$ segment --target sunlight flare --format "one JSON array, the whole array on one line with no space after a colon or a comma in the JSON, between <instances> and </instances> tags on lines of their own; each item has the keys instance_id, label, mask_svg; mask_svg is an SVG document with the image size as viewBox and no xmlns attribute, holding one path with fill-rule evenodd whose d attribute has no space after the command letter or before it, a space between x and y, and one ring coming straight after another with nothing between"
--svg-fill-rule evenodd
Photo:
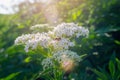
<instances>
[{"instance_id":1,"label":"sunlight flare","mask_svg":"<svg viewBox=\"0 0 120 80\"><path fill-rule=\"evenodd\" d=\"M45 4L49 4L54 0L41 0L39 1Z\"/></svg>"},{"instance_id":2,"label":"sunlight flare","mask_svg":"<svg viewBox=\"0 0 120 80\"><path fill-rule=\"evenodd\" d=\"M62 63L62 69L67 72L69 72L73 70L75 66L74 61L69 59L65 61Z\"/></svg>"}]
</instances>

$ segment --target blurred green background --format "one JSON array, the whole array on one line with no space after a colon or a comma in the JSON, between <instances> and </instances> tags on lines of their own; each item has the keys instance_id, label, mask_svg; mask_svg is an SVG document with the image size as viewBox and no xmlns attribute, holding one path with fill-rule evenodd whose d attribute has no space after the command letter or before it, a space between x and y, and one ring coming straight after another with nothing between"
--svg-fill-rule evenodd
<instances>
[{"instance_id":1,"label":"blurred green background","mask_svg":"<svg viewBox=\"0 0 120 80\"><path fill-rule=\"evenodd\" d=\"M73 49L75 51L80 55L83 54L87 54L87 57L84 58L82 62L80 62L78 67L71 73L70 77L75 79L76 80L120 80L120 0L53 0L49 2L51 0L47 0L47 2L41 2L41 0L31 0L34 2L28 1L30 0L25 0L25 1L20 3L20 4L14 6L14 9L16 6L19 10L13 14L0 14L0 80L43 80L45 79L41 77L37 79L36 78L36 77L40 72L42 69L41 65L41 61L39 52L37 53L32 52L26 53L25 52L23 46L15 46L14 44L14 40L19 36L26 33L30 33L31 32L30 27L36 24L39 24L48 23L52 25L56 25L62 22L72 22L77 23L82 26L89 28L90 32L90 34L88 38L81 41L78 38L77 42L81 44L75 46Z\"/></svg>"}]
</instances>

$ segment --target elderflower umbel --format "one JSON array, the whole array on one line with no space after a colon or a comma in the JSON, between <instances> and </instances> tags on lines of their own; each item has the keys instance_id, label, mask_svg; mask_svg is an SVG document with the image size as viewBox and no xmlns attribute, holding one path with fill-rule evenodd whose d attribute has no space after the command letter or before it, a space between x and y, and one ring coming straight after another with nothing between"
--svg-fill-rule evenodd
<instances>
[{"instance_id":1,"label":"elderflower umbel","mask_svg":"<svg viewBox=\"0 0 120 80\"><path fill-rule=\"evenodd\" d=\"M59 51L55 53L53 53L53 58L60 63L63 63L64 61L70 59L68 60L72 60L76 62L80 62L81 60L80 56L78 55L76 54L78 53L68 50L61 50L63 51Z\"/></svg>"},{"instance_id":2,"label":"elderflower umbel","mask_svg":"<svg viewBox=\"0 0 120 80\"><path fill-rule=\"evenodd\" d=\"M19 37L15 40L15 44L24 44L25 46L25 51L28 52L29 50L29 48L34 49L35 49L39 46L46 48L48 47L48 44L50 40L51 42L51 38L46 34L48 33L38 33L34 34L30 34L26 35L28 34L24 35L23 35Z\"/></svg>"},{"instance_id":3,"label":"elderflower umbel","mask_svg":"<svg viewBox=\"0 0 120 80\"><path fill-rule=\"evenodd\" d=\"M38 33L36 32L42 33L44 30L44 32L48 32L49 30L53 29L53 26L51 26L47 24L38 24L36 25L31 27L30 29L33 30L33 33Z\"/></svg>"},{"instance_id":4,"label":"elderflower umbel","mask_svg":"<svg viewBox=\"0 0 120 80\"><path fill-rule=\"evenodd\" d=\"M81 36L87 36L89 34L89 30L83 27L76 25L78 24L70 23L63 23L61 24L56 27L55 27L53 31L55 36L58 37L71 37L76 36L77 38Z\"/></svg>"},{"instance_id":5,"label":"elderflower umbel","mask_svg":"<svg viewBox=\"0 0 120 80\"><path fill-rule=\"evenodd\" d=\"M77 65L75 64L81 61L81 59L79 55L77 55L77 53L69 50L65 50L63 51L59 51L55 53L53 53L53 59L59 63L60 65L61 63L61 68L65 71L67 72L68 71L74 70L72 69Z\"/></svg>"},{"instance_id":6,"label":"elderflower umbel","mask_svg":"<svg viewBox=\"0 0 120 80\"><path fill-rule=\"evenodd\" d=\"M79 55L76 55L78 54L74 52L69 50L62 50L64 51L59 51L55 53L53 53L53 54L49 59L49 57L43 60L42 63L43 69L53 68L51 67L55 66L54 60L58 62L60 64L62 64L62 67L66 67L64 66L69 67L64 70L67 70L74 67L75 65L74 64L81 61L81 59Z\"/></svg>"},{"instance_id":7,"label":"elderflower umbel","mask_svg":"<svg viewBox=\"0 0 120 80\"><path fill-rule=\"evenodd\" d=\"M50 26L47 24L37 24L33 26L29 29L33 30L37 29L41 28L39 29L44 28Z\"/></svg>"},{"instance_id":8,"label":"elderflower umbel","mask_svg":"<svg viewBox=\"0 0 120 80\"><path fill-rule=\"evenodd\" d=\"M23 44L24 44L29 40L33 38L33 35L29 34L25 34L25 35L20 36L16 38L15 43L16 45Z\"/></svg>"}]
</instances>

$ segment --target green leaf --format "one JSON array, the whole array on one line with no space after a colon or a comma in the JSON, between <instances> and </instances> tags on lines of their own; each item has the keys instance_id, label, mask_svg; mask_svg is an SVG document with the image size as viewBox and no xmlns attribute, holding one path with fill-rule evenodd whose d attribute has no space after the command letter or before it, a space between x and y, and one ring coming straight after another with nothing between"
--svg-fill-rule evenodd
<instances>
[{"instance_id":1,"label":"green leaf","mask_svg":"<svg viewBox=\"0 0 120 80\"><path fill-rule=\"evenodd\" d=\"M115 73L115 66L113 61L110 61L109 64L109 69L112 77L114 77Z\"/></svg>"},{"instance_id":2,"label":"green leaf","mask_svg":"<svg viewBox=\"0 0 120 80\"><path fill-rule=\"evenodd\" d=\"M93 70L94 73L95 71L95 75L96 73L99 77L99 79L97 80L108 80L107 76L102 72L101 72L97 70Z\"/></svg>"},{"instance_id":3,"label":"green leaf","mask_svg":"<svg viewBox=\"0 0 120 80\"><path fill-rule=\"evenodd\" d=\"M87 56L87 54L84 54L79 57L82 58L83 58Z\"/></svg>"},{"instance_id":4,"label":"green leaf","mask_svg":"<svg viewBox=\"0 0 120 80\"><path fill-rule=\"evenodd\" d=\"M117 65L118 70L120 71L120 61L117 57L116 59Z\"/></svg>"},{"instance_id":5,"label":"green leaf","mask_svg":"<svg viewBox=\"0 0 120 80\"><path fill-rule=\"evenodd\" d=\"M114 42L119 45L120 45L120 41L116 40Z\"/></svg>"},{"instance_id":6,"label":"green leaf","mask_svg":"<svg viewBox=\"0 0 120 80\"><path fill-rule=\"evenodd\" d=\"M29 63L31 61L31 57L28 57L24 59L25 64L26 63Z\"/></svg>"},{"instance_id":7,"label":"green leaf","mask_svg":"<svg viewBox=\"0 0 120 80\"><path fill-rule=\"evenodd\" d=\"M97 30L96 31L97 33L102 34L106 33L111 32L119 31L120 29L120 27L116 26L108 26L110 27L106 26L101 28L100 28Z\"/></svg>"},{"instance_id":8,"label":"green leaf","mask_svg":"<svg viewBox=\"0 0 120 80\"><path fill-rule=\"evenodd\" d=\"M6 77L0 80L13 80L15 77L16 76L20 74L20 72L15 72L17 73L13 73Z\"/></svg>"}]
</instances>

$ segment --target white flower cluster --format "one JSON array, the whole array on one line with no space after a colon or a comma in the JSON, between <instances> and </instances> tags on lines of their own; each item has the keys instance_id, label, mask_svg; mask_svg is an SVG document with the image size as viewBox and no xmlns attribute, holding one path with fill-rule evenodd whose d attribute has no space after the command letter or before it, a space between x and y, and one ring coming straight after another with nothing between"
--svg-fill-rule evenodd
<instances>
[{"instance_id":1,"label":"white flower cluster","mask_svg":"<svg viewBox=\"0 0 120 80\"><path fill-rule=\"evenodd\" d=\"M89 32L89 30L83 27L76 25L78 24L70 23L63 23L61 24L56 27L55 27L53 31L56 37L69 37L76 36L77 38L81 36L88 36Z\"/></svg>"},{"instance_id":2,"label":"white flower cluster","mask_svg":"<svg viewBox=\"0 0 120 80\"><path fill-rule=\"evenodd\" d=\"M47 33L38 33L34 34L29 34L23 35L19 37L15 40L15 44L17 45L20 44L24 44L25 46L25 51L28 52L30 48L31 49L35 49L39 46L46 48L48 47L49 40L50 42L51 40L51 39L48 35Z\"/></svg>"},{"instance_id":3,"label":"white flower cluster","mask_svg":"<svg viewBox=\"0 0 120 80\"><path fill-rule=\"evenodd\" d=\"M63 23L61 24L56 27L54 27L53 31L51 31L47 33L41 33L27 34L20 36L15 40L15 44L24 44L25 46L25 51L28 52L30 48L31 49L35 49L39 46L46 48L49 48L50 46L53 47L53 50L60 50L69 49L69 47L73 47L74 45L73 41L72 43L68 38L66 38L66 36L69 37L71 37L75 35L76 37L83 36L87 36L89 32L88 29L86 29L77 25L73 23ZM45 24L41 25L37 25L32 27L31 29L34 29L35 28L48 26L48 24Z\"/></svg>"},{"instance_id":4,"label":"white flower cluster","mask_svg":"<svg viewBox=\"0 0 120 80\"><path fill-rule=\"evenodd\" d=\"M39 29L43 28L48 27L50 26L47 24L36 24L36 25L31 27L30 29L33 30L41 28Z\"/></svg>"},{"instance_id":5,"label":"white flower cluster","mask_svg":"<svg viewBox=\"0 0 120 80\"><path fill-rule=\"evenodd\" d=\"M20 36L16 38L15 43L16 45L25 44L25 42L26 42L31 39L32 39L33 35L29 34L25 34L25 35Z\"/></svg>"},{"instance_id":6,"label":"white flower cluster","mask_svg":"<svg viewBox=\"0 0 120 80\"><path fill-rule=\"evenodd\" d=\"M41 64L42 64L44 70L47 69L52 68L54 65L54 63L51 58L46 58L45 60L44 58Z\"/></svg>"},{"instance_id":7,"label":"white flower cluster","mask_svg":"<svg viewBox=\"0 0 120 80\"><path fill-rule=\"evenodd\" d=\"M61 50L63 51L59 51L55 53L52 54L54 55L50 58L47 58L42 61L43 70L44 69L51 68L55 65L53 61L54 60L58 62L60 64L64 63L65 61L67 63L69 61L73 61L74 63L79 62L82 60L79 55L76 54L78 53L68 50Z\"/></svg>"},{"instance_id":8,"label":"white flower cluster","mask_svg":"<svg viewBox=\"0 0 120 80\"><path fill-rule=\"evenodd\" d=\"M53 58L57 61L61 63L63 63L63 62L68 60L72 60L76 62L80 62L81 60L80 56L78 55L76 54L78 53L68 50L61 50L63 51L59 51L53 54Z\"/></svg>"},{"instance_id":9,"label":"white flower cluster","mask_svg":"<svg viewBox=\"0 0 120 80\"><path fill-rule=\"evenodd\" d=\"M52 54L49 56L52 56L45 59L42 62L42 66L43 64L44 69L49 68L55 65L53 61L53 60L58 61L58 63L62 64L63 62L66 65L72 64L74 62L80 62L81 60L80 56L76 53L69 50L69 47L71 47L75 46L74 41L71 40L71 38L75 37L79 38L77 37L84 36L88 36L89 32L89 30L83 27L77 25L73 23L63 23L59 25L58 26L53 28L53 30L46 33L39 33L41 32L31 34L27 34L20 36L17 38L16 37L15 44L18 45L25 45L25 50L27 53L30 49L35 50L33 49L38 49L40 47L44 48L48 48L48 49L52 50ZM34 30L34 28L42 28L46 26L48 27L48 24L43 24L45 25L36 25L30 28ZM63 65L63 67L67 67L65 66ZM67 63L67 64L65 63L66 61ZM70 61L71 60L73 61Z\"/></svg>"}]
</instances>

